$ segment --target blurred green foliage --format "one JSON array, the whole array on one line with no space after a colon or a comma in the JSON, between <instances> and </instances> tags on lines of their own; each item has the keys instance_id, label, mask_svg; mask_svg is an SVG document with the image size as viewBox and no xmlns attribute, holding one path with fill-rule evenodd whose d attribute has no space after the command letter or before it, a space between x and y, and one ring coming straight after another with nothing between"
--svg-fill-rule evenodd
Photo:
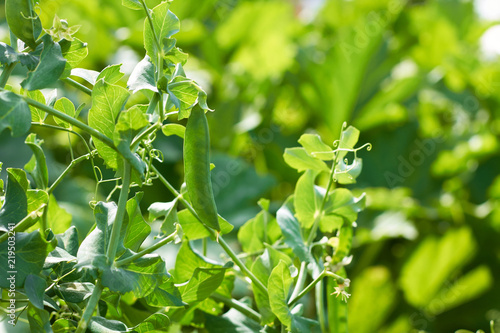
<instances>
[{"instance_id":1,"label":"blurred green foliage","mask_svg":"<svg viewBox=\"0 0 500 333\"><path fill-rule=\"evenodd\" d=\"M356 231L353 262L346 268L352 281L352 299L348 301L350 332L449 332L459 329L488 329L490 320L500 320L499 296L500 262L500 56L485 56L481 48L481 36L497 22L481 20L476 13L473 1L447 0L334 0L316 1L268 0L175 0L171 8L181 20L181 32L176 36L178 46L191 55L185 71L207 89L209 106L216 110L210 124L213 152L213 182L220 214L238 226L259 211L256 201L261 197L271 198L273 209L291 193L299 174L283 162L284 148L294 146L303 132L318 133L330 144L337 137L344 121L361 129L361 142L372 142L374 149L369 153L362 152L364 168L356 186L367 193L367 211L360 214ZM99 71L111 63L123 63L122 70L129 72L143 56L143 15L124 7L117 0L41 0L43 9L40 13L44 29L50 28L55 14L74 25L83 25L74 36L88 43L89 55L79 66ZM61 205L73 214L73 223L85 231L91 226L92 217L81 213L93 196L94 185L92 168L81 165L74 178L61 185L56 192ZM40 130L39 135L54 154L47 156L52 181L68 162L66 138ZM178 187L182 168L182 140L156 141L167 163L164 172ZM11 139L9 132L2 132L0 153L4 167L23 167L31 155L29 148L10 150L25 138ZM71 88L61 86L65 95L87 104L83 112L88 110L90 98ZM159 188L152 197L142 199L143 206L171 198ZM8 41L6 22L1 18L0 39ZM147 101L141 92L132 97L132 102ZM73 144L77 152L85 150L76 140ZM101 188L111 189L113 184L102 184ZM151 8L160 1L147 1Z\"/></svg>"}]
</instances>

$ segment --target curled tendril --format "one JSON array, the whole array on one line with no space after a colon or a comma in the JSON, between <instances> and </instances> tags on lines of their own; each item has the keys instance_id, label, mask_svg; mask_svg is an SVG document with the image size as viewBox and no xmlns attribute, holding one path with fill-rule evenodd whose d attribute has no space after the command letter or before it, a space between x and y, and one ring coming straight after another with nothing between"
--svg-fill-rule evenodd
<instances>
[{"instance_id":1,"label":"curled tendril","mask_svg":"<svg viewBox=\"0 0 500 333\"><path fill-rule=\"evenodd\" d=\"M333 143L333 148L335 148L339 146L340 142L340 140L335 140Z\"/></svg>"},{"instance_id":2,"label":"curled tendril","mask_svg":"<svg viewBox=\"0 0 500 333\"><path fill-rule=\"evenodd\" d=\"M98 202L97 200L91 200L89 203L90 208L93 210L94 210Z\"/></svg>"},{"instance_id":3,"label":"curled tendril","mask_svg":"<svg viewBox=\"0 0 500 333\"><path fill-rule=\"evenodd\" d=\"M355 149L355 151L357 151L365 148L366 146L367 151L371 151L372 147L372 144L370 143L365 143L365 144Z\"/></svg>"},{"instance_id":4,"label":"curled tendril","mask_svg":"<svg viewBox=\"0 0 500 333\"><path fill-rule=\"evenodd\" d=\"M151 149L149 153L151 159L154 159L160 162L161 163L163 163L164 159L164 156L160 149Z\"/></svg>"},{"instance_id":5,"label":"curled tendril","mask_svg":"<svg viewBox=\"0 0 500 333\"><path fill-rule=\"evenodd\" d=\"M99 174L99 177L96 178L99 178L95 180L97 180L97 183L101 183L103 180L103 176L101 171L99 167L94 165L94 170L97 170Z\"/></svg>"}]
</instances>

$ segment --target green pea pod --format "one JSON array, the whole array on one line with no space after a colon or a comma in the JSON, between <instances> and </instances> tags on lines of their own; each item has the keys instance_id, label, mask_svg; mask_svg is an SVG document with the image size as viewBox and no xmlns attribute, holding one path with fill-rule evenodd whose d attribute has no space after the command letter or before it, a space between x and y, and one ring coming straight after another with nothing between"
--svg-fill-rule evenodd
<instances>
[{"instance_id":1,"label":"green pea pod","mask_svg":"<svg viewBox=\"0 0 500 333\"><path fill-rule=\"evenodd\" d=\"M5 11L6 19L10 29L14 35L33 49L35 49L37 45L36 41L40 34L41 34L42 28L41 22L38 16L33 9L33 4L32 0L5 0Z\"/></svg>"},{"instance_id":2,"label":"green pea pod","mask_svg":"<svg viewBox=\"0 0 500 333\"><path fill-rule=\"evenodd\" d=\"M217 210L213 193L210 172L209 149L210 143L207 119L203 110L199 108L195 108L191 112L185 131L184 150L185 181L191 202L194 209L204 224L209 227L218 231L221 230L219 224Z\"/></svg>"}]
</instances>

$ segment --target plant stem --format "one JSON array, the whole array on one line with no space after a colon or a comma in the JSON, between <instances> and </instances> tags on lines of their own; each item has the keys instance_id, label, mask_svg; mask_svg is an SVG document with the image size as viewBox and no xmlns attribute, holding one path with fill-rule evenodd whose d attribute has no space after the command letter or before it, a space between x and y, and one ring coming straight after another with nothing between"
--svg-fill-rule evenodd
<instances>
[{"instance_id":1,"label":"plant stem","mask_svg":"<svg viewBox=\"0 0 500 333\"><path fill-rule=\"evenodd\" d=\"M87 305L78 325L78 327L75 333L82 333L86 332L88 324L91 318L99 300L103 290L103 287L99 279L95 286L92 294L88 301Z\"/></svg>"},{"instance_id":2,"label":"plant stem","mask_svg":"<svg viewBox=\"0 0 500 333\"><path fill-rule=\"evenodd\" d=\"M329 192L333 184L333 178L335 170L335 168L337 164L337 157L332 164L328 183L326 189L325 195L321 203L320 207L319 212L316 216L306 242L306 245L310 245L314 240L316 236L317 230L322 217L324 208L327 201Z\"/></svg>"},{"instance_id":3,"label":"plant stem","mask_svg":"<svg viewBox=\"0 0 500 333\"><path fill-rule=\"evenodd\" d=\"M0 77L0 88L2 88L3 89L7 83L10 76L12 72L17 64L17 62L14 62L10 64L5 66L3 71Z\"/></svg>"},{"instance_id":4,"label":"plant stem","mask_svg":"<svg viewBox=\"0 0 500 333\"><path fill-rule=\"evenodd\" d=\"M288 303L289 307L293 306L297 301L305 295L317 284L325 277L327 276L332 277L336 279L338 284L342 284L345 282L345 278L342 277L334 273L330 272L325 269L320 274L320 275L316 278L305 288L299 294L295 296L292 294ZM300 275L299 278L300 280Z\"/></svg>"},{"instance_id":5,"label":"plant stem","mask_svg":"<svg viewBox=\"0 0 500 333\"><path fill-rule=\"evenodd\" d=\"M150 135L152 133L161 128L161 122L157 122L149 127L133 139L132 143L131 144L131 150L134 151L143 139Z\"/></svg>"},{"instance_id":6,"label":"plant stem","mask_svg":"<svg viewBox=\"0 0 500 333\"><path fill-rule=\"evenodd\" d=\"M246 276L263 292L267 293L267 289L264 285L244 264L226 242L223 237L219 235L218 240L220 245L228 255ZM190 204L158 171L152 164L151 167L157 175L160 180L169 190L173 194L180 200L193 215L211 234L214 238L218 235L215 231L205 226L202 221L197 214Z\"/></svg>"},{"instance_id":7,"label":"plant stem","mask_svg":"<svg viewBox=\"0 0 500 333\"><path fill-rule=\"evenodd\" d=\"M38 212L43 209L47 206L47 204L43 204L37 209L29 214L16 224L12 231L17 232L21 232L33 225L36 220L36 218L41 216ZM6 232L0 236L0 243L1 243L7 240L9 236L9 232Z\"/></svg>"},{"instance_id":8,"label":"plant stem","mask_svg":"<svg viewBox=\"0 0 500 333\"><path fill-rule=\"evenodd\" d=\"M162 48L158 39L153 22L150 11L146 4L144 0L140 0L141 3L146 13L149 24L154 36L154 40L159 51L163 49Z\"/></svg>"},{"instance_id":9,"label":"plant stem","mask_svg":"<svg viewBox=\"0 0 500 333\"><path fill-rule=\"evenodd\" d=\"M63 172L59 176L53 183L48 190L49 196L53 191L60 183L63 179L75 165L85 160L88 160L91 156L97 150L95 150L91 153L89 153L72 160L71 162Z\"/></svg>"},{"instance_id":10,"label":"plant stem","mask_svg":"<svg viewBox=\"0 0 500 333\"><path fill-rule=\"evenodd\" d=\"M102 133L89 126L82 122L68 115L46 105L34 100L24 96L21 96L28 104L46 112L58 118L67 122L80 129L85 131L101 141L112 148L116 150L113 140L108 137Z\"/></svg>"},{"instance_id":11,"label":"plant stem","mask_svg":"<svg viewBox=\"0 0 500 333\"><path fill-rule=\"evenodd\" d=\"M140 258L158 249L164 245L174 240L178 232L178 230L177 230L168 236L158 241L158 242L151 246L131 256L121 260L117 260L115 263L115 266L118 267L128 264L134 261L135 260Z\"/></svg>"},{"instance_id":12,"label":"plant stem","mask_svg":"<svg viewBox=\"0 0 500 333\"><path fill-rule=\"evenodd\" d=\"M297 295L294 297L293 298L293 293L289 303L288 301L288 306L291 307L301 298L305 295L318 283L323 279L325 275L325 271L324 271L315 279Z\"/></svg>"},{"instance_id":13,"label":"plant stem","mask_svg":"<svg viewBox=\"0 0 500 333\"><path fill-rule=\"evenodd\" d=\"M82 84L68 77L62 80L64 81L70 85L83 92L88 95L91 95L93 91Z\"/></svg>"},{"instance_id":14,"label":"plant stem","mask_svg":"<svg viewBox=\"0 0 500 333\"><path fill-rule=\"evenodd\" d=\"M318 314L318 318L320 325L321 332L326 333L328 333L328 329L327 324L325 310L324 284L322 279L320 279L316 285L315 287L316 297L316 308Z\"/></svg>"},{"instance_id":15,"label":"plant stem","mask_svg":"<svg viewBox=\"0 0 500 333\"><path fill-rule=\"evenodd\" d=\"M262 319L261 315L257 312L252 309L245 304L237 300L226 297L217 293L213 293L211 296L215 301L222 302L229 307L233 308L237 310L249 318L250 318L260 323Z\"/></svg>"},{"instance_id":16,"label":"plant stem","mask_svg":"<svg viewBox=\"0 0 500 333\"><path fill-rule=\"evenodd\" d=\"M124 161L123 180L119 198L118 203L115 220L113 224L108 247L106 255L110 263L114 263L123 220L126 212L126 207L130 185L131 175L131 168L130 164L126 161Z\"/></svg>"},{"instance_id":17,"label":"plant stem","mask_svg":"<svg viewBox=\"0 0 500 333\"><path fill-rule=\"evenodd\" d=\"M303 261L299 269L299 274L297 280L297 282L295 286L291 296L290 297L291 300L295 300L300 295L300 291L305 283L305 281L307 277L307 262Z\"/></svg>"}]
</instances>

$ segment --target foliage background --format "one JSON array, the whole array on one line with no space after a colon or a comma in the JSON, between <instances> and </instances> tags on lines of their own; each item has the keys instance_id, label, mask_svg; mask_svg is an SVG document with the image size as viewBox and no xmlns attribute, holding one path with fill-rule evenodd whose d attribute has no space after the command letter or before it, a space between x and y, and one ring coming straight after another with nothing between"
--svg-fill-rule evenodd
<instances>
[{"instance_id":1,"label":"foliage background","mask_svg":"<svg viewBox=\"0 0 500 333\"><path fill-rule=\"evenodd\" d=\"M303 132L318 132L327 143L336 139L344 120L362 130L360 142L371 142L374 147L370 153L363 152L364 169L355 187L368 193L368 209L359 217L352 263L347 268L352 284L352 297L349 301L349 327L352 332L450 332L457 329L487 329L489 320L500 320L500 268L500 179L499 175L500 93L500 61L498 49L500 15L495 1L417 0L405 2L390 0L321 1L263 0L176 0L170 9L181 19L181 32L177 35L178 45L191 55L185 70L207 90L209 105L217 111L210 118L214 186L220 214L238 227L259 210L255 202L261 197L271 198L275 208L292 192L299 175L284 163L282 156L284 148L294 146ZM129 73L142 57L143 14L129 10L115 0L41 0L43 27L50 27L55 13L73 25L82 25L76 37L88 43L89 55L80 66L99 71L108 64L123 63L122 70ZM81 165L71 180L65 181L55 193L61 205L74 215L73 222L84 234L92 224L92 215L88 213L88 203L94 196L95 183L89 165ZM22 167L32 155L21 137L14 139L5 130L0 136L0 158L6 167ZM170 139L155 142L165 157L164 172L177 187L182 174L182 140ZM66 136L44 135L52 177L56 176L69 161ZM160 187L141 202L145 210L151 202L173 199ZM59 94L90 104L90 98L61 85ZM5 18L1 18L0 40L8 40ZM496 33L496 45L484 42ZM165 253L167 263L172 264L168 247ZM477 12L486 8L487 17L480 17ZM104 185L99 188L104 193L113 187ZM159 1L148 1L151 7ZM145 97L136 94L135 101Z\"/></svg>"}]
</instances>

